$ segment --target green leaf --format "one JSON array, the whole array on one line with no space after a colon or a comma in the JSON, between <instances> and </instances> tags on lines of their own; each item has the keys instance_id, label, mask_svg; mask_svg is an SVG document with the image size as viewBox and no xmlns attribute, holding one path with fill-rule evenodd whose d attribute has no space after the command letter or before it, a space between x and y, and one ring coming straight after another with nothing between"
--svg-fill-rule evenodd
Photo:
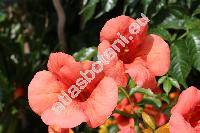
<instances>
[{"instance_id":1,"label":"green leaf","mask_svg":"<svg viewBox=\"0 0 200 133\"><path fill-rule=\"evenodd\" d=\"M0 72L0 89L2 89L2 90L7 88L8 84L9 84L8 81L7 77L1 72L1 69Z\"/></svg>"},{"instance_id":2,"label":"green leaf","mask_svg":"<svg viewBox=\"0 0 200 133\"><path fill-rule=\"evenodd\" d=\"M168 96L164 93L162 94L161 94L160 98L164 101L169 104L170 102L170 100Z\"/></svg>"},{"instance_id":3,"label":"green leaf","mask_svg":"<svg viewBox=\"0 0 200 133\"><path fill-rule=\"evenodd\" d=\"M176 41L175 41L174 45L171 46L171 64L169 72L171 76L180 82L178 83L180 83L186 88L187 88L186 79L191 70L191 66L189 54L186 44L187 43L183 40L178 40Z\"/></svg>"},{"instance_id":4,"label":"green leaf","mask_svg":"<svg viewBox=\"0 0 200 133\"><path fill-rule=\"evenodd\" d=\"M0 114L3 110L5 105L4 104L0 102Z\"/></svg>"},{"instance_id":5,"label":"green leaf","mask_svg":"<svg viewBox=\"0 0 200 133\"><path fill-rule=\"evenodd\" d=\"M176 29L176 30L180 29L184 29L184 24L185 20L183 19L178 18L174 15L170 15L170 16L166 18L160 26L167 29Z\"/></svg>"},{"instance_id":6,"label":"green leaf","mask_svg":"<svg viewBox=\"0 0 200 133\"><path fill-rule=\"evenodd\" d=\"M143 3L144 10L144 14L147 14L147 11L149 6L152 2L154 0L141 0L142 5Z\"/></svg>"},{"instance_id":7,"label":"green leaf","mask_svg":"<svg viewBox=\"0 0 200 133\"><path fill-rule=\"evenodd\" d=\"M101 12L96 16L94 17L96 18L100 17L102 15L107 12L108 12L113 9L116 5L117 4L117 0L101 0L101 4L103 9L101 9Z\"/></svg>"},{"instance_id":8,"label":"green leaf","mask_svg":"<svg viewBox=\"0 0 200 133\"><path fill-rule=\"evenodd\" d=\"M108 127L108 133L115 133L119 131L119 129L117 125L111 125L109 126Z\"/></svg>"},{"instance_id":9,"label":"green leaf","mask_svg":"<svg viewBox=\"0 0 200 133\"><path fill-rule=\"evenodd\" d=\"M163 88L166 94L168 95L171 90L172 86L170 80L168 78L164 81L163 86Z\"/></svg>"},{"instance_id":10,"label":"green leaf","mask_svg":"<svg viewBox=\"0 0 200 133\"><path fill-rule=\"evenodd\" d=\"M158 82L158 86L159 86L164 82L167 77L168 76L161 76L163 77L159 78Z\"/></svg>"},{"instance_id":11,"label":"green leaf","mask_svg":"<svg viewBox=\"0 0 200 133\"><path fill-rule=\"evenodd\" d=\"M171 109L173 108L174 104L175 103L172 103L168 105L163 111L163 113L165 113L169 118L171 115Z\"/></svg>"},{"instance_id":12,"label":"green leaf","mask_svg":"<svg viewBox=\"0 0 200 133\"><path fill-rule=\"evenodd\" d=\"M194 16L200 14L200 4L197 9L193 12L192 16Z\"/></svg>"},{"instance_id":13,"label":"green leaf","mask_svg":"<svg viewBox=\"0 0 200 133\"><path fill-rule=\"evenodd\" d=\"M142 118L143 120L150 128L155 129L156 127L155 121L153 117L144 112L142 112Z\"/></svg>"},{"instance_id":14,"label":"green leaf","mask_svg":"<svg viewBox=\"0 0 200 133\"><path fill-rule=\"evenodd\" d=\"M179 85L178 81L170 77L168 79L173 86L179 89L180 89L180 85Z\"/></svg>"},{"instance_id":15,"label":"green leaf","mask_svg":"<svg viewBox=\"0 0 200 133\"><path fill-rule=\"evenodd\" d=\"M178 2L176 1L178 0L168 0L168 2L169 4L174 3Z\"/></svg>"},{"instance_id":16,"label":"green leaf","mask_svg":"<svg viewBox=\"0 0 200 133\"><path fill-rule=\"evenodd\" d=\"M137 4L139 1L140 0L128 0L124 1L123 7L124 5L123 10L123 14L125 14L129 6L131 11L132 9L133 11L133 9ZM129 11L129 10L128 9L128 11Z\"/></svg>"},{"instance_id":17,"label":"green leaf","mask_svg":"<svg viewBox=\"0 0 200 133\"><path fill-rule=\"evenodd\" d=\"M139 102L138 105L143 105L150 104L158 108L160 108L162 105L161 101L157 98L153 97L145 97L142 99L143 100Z\"/></svg>"},{"instance_id":18,"label":"green leaf","mask_svg":"<svg viewBox=\"0 0 200 133\"><path fill-rule=\"evenodd\" d=\"M166 0L158 0L160 1L155 0L157 1L153 0L153 3L152 1L148 7L147 13L147 17L148 15L151 19L152 18L157 15L159 14L159 13L163 8L165 6Z\"/></svg>"},{"instance_id":19,"label":"green leaf","mask_svg":"<svg viewBox=\"0 0 200 133\"><path fill-rule=\"evenodd\" d=\"M186 0L186 1L188 8L191 8L192 0Z\"/></svg>"},{"instance_id":20,"label":"green leaf","mask_svg":"<svg viewBox=\"0 0 200 133\"><path fill-rule=\"evenodd\" d=\"M0 12L0 23L4 21L6 18L6 14L2 12Z\"/></svg>"},{"instance_id":21,"label":"green leaf","mask_svg":"<svg viewBox=\"0 0 200 133\"><path fill-rule=\"evenodd\" d=\"M85 27L85 24L88 23L86 22L90 20L95 13L96 8L97 4L99 1L100 0L89 0L89 1L83 8L79 13L80 14L83 16L83 20L82 27Z\"/></svg>"},{"instance_id":22,"label":"green leaf","mask_svg":"<svg viewBox=\"0 0 200 133\"><path fill-rule=\"evenodd\" d=\"M189 18L187 19L186 20L184 26L186 29L200 29L199 24L200 26L200 19L193 18Z\"/></svg>"},{"instance_id":23,"label":"green leaf","mask_svg":"<svg viewBox=\"0 0 200 133\"><path fill-rule=\"evenodd\" d=\"M87 10L88 9L94 6L96 6L96 4L100 1L98 0L87 0L89 1L85 4L84 5L83 9L78 13L81 14Z\"/></svg>"},{"instance_id":24,"label":"green leaf","mask_svg":"<svg viewBox=\"0 0 200 133\"><path fill-rule=\"evenodd\" d=\"M156 96L150 89L146 89L135 87L136 88L131 88L131 91L130 89L129 95L132 95L137 92L143 94L147 95L148 96L154 96L152 97Z\"/></svg>"},{"instance_id":25,"label":"green leaf","mask_svg":"<svg viewBox=\"0 0 200 133\"><path fill-rule=\"evenodd\" d=\"M139 125L140 121L139 123L139 118L135 118L134 121L134 129L136 132L137 133L141 133L141 131Z\"/></svg>"},{"instance_id":26,"label":"green leaf","mask_svg":"<svg viewBox=\"0 0 200 133\"><path fill-rule=\"evenodd\" d=\"M122 87L118 87L118 90L122 93L123 93L124 96L128 99L129 103L133 103L132 102L126 90Z\"/></svg>"},{"instance_id":27,"label":"green leaf","mask_svg":"<svg viewBox=\"0 0 200 133\"><path fill-rule=\"evenodd\" d=\"M175 32L171 37L170 41L171 39L171 43L172 42L176 39L177 35Z\"/></svg>"},{"instance_id":28,"label":"green leaf","mask_svg":"<svg viewBox=\"0 0 200 133\"><path fill-rule=\"evenodd\" d=\"M102 0L104 6L104 10L105 12L109 12L110 10L114 8L117 2L117 0Z\"/></svg>"},{"instance_id":29,"label":"green leaf","mask_svg":"<svg viewBox=\"0 0 200 133\"><path fill-rule=\"evenodd\" d=\"M18 112L18 111L16 107L12 107L11 110L11 114L14 115Z\"/></svg>"},{"instance_id":30,"label":"green leaf","mask_svg":"<svg viewBox=\"0 0 200 133\"><path fill-rule=\"evenodd\" d=\"M136 84L130 77L128 83L129 88L132 88L136 87Z\"/></svg>"},{"instance_id":31,"label":"green leaf","mask_svg":"<svg viewBox=\"0 0 200 133\"><path fill-rule=\"evenodd\" d=\"M198 70L199 72L200 70L200 31L198 30L192 30L188 33L190 34L187 36L187 47L189 50L190 60L192 60L192 66Z\"/></svg>"},{"instance_id":32,"label":"green leaf","mask_svg":"<svg viewBox=\"0 0 200 133\"><path fill-rule=\"evenodd\" d=\"M169 32L165 29L161 27L156 27L158 28L152 28L150 29L150 33L156 34L159 35L166 40L169 41L171 40L171 36Z\"/></svg>"},{"instance_id":33,"label":"green leaf","mask_svg":"<svg viewBox=\"0 0 200 133\"><path fill-rule=\"evenodd\" d=\"M118 92L118 104L120 102L126 97L123 92L119 91Z\"/></svg>"},{"instance_id":34,"label":"green leaf","mask_svg":"<svg viewBox=\"0 0 200 133\"><path fill-rule=\"evenodd\" d=\"M76 60L78 61L91 60L97 53L97 48L95 47L88 47L90 48L85 48L79 51L80 52L75 52L73 55Z\"/></svg>"}]
</instances>

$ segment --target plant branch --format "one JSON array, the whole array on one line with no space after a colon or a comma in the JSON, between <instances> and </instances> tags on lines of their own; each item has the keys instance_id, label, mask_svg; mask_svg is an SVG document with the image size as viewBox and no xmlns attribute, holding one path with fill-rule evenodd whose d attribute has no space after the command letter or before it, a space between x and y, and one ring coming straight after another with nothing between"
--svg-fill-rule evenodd
<instances>
[{"instance_id":1,"label":"plant branch","mask_svg":"<svg viewBox=\"0 0 200 133\"><path fill-rule=\"evenodd\" d=\"M65 50L67 51L68 49L65 36L65 22L66 20L64 10L61 4L61 0L53 0L53 4L57 14L58 18L58 23L57 28L59 43L62 50L65 51Z\"/></svg>"},{"instance_id":2,"label":"plant branch","mask_svg":"<svg viewBox=\"0 0 200 133\"><path fill-rule=\"evenodd\" d=\"M113 113L117 113L123 116L130 118L134 118L134 119L138 118L137 114L129 114L119 110L115 109L113 112Z\"/></svg>"}]
</instances>

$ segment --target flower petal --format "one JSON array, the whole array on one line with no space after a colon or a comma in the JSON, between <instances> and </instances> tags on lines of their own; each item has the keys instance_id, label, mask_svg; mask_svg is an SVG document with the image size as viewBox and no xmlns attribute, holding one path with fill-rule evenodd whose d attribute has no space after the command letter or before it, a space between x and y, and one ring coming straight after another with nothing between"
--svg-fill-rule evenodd
<instances>
[{"instance_id":1,"label":"flower petal","mask_svg":"<svg viewBox=\"0 0 200 133\"><path fill-rule=\"evenodd\" d=\"M74 58L70 55L60 52L56 53L52 53L49 57L48 64L47 64L49 71L53 72L54 73L59 75L60 70L63 66L67 66L69 70L80 71L81 69L81 64L80 62L76 62Z\"/></svg>"},{"instance_id":2,"label":"flower petal","mask_svg":"<svg viewBox=\"0 0 200 133\"><path fill-rule=\"evenodd\" d=\"M125 128L119 131L118 133L135 133L134 128L132 128L128 127L130 128Z\"/></svg>"},{"instance_id":3,"label":"flower petal","mask_svg":"<svg viewBox=\"0 0 200 133\"><path fill-rule=\"evenodd\" d=\"M115 65L109 68L105 69L104 70L105 75L114 79L118 86L120 86L125 87L127 83L128 79L128 75L125 73L125 69L122 61L118 60L120 61L117 61Z\"/></svg>"},{"instance_id":4,"label":"flower petal","mask_svg":"<svg viewBox=\"0 0 200 133\"><path fill-rule=\"evenodd\" d=\"M182 92L179 97L177 104L172 108L171 113L172 114L170 118L169 125L170 123L170 132L175 133L181 132L182 131L184 133L190 133L188 132L194 133L198 133L200 130L199 125L199 113L200 95L200 90L192 86ZM181 130L178 129L180 128Z\"/></svg>"},{"instance_id":5,"label":"flower petal","mask_svg":"<svg viewBox=\"0 0 200 133\"><path fill-rule=\"evenodd\" d=\"M101 42L98 46L98 55L102 56L100 57L103 57L98 60L102 61L104 64L104 68L110 67L116 64L116 63L119 59L118 60L117 54L112 54L114 55L111 60L107 59L106 53L107 55L106 51L111 48L112 49L111 45L110 44L107 40L105 40ZM106 63L103 62L108 62Z\"/></svg>"},{"instance_id":6,"label":"flower petal","mask_svg":"<svg viewBox=\"0 0 200 133\"><path fill-rule=\"evenodd\" d=\"M53 125L55 126L48 126L48 133L70 133L71 130L71 133L73 133L73 131L72 130L67 128L68 129L59 128L61 127L57 126Z\"/></svg>"},{"instance_id":7,"label":"flower petal","mask_svg":"<svg viewBox=\"0 0 200 133\"><path fill-rule=\"evenodd\" d=\"M41 72L37 72L32 80L29 85L28 90L28 94L29 104L33 111L37 113L39 115L44 112L47 108L55 102L57 101L58 95L61 91L63 88L63 90L66 89L64 85L60 82L57 79L55 75L48 71L39 71Z\"/></svg>"},{"instance_id":8,"label":"flower petal","mask_svg":"<svg viewBox=\"0 0 200 133\"><path fill-rule=\"evenodd\" d=\"M47 66L48 66L49 71L50 71L58 76L59 80L61 81L68 87L73 84L80 75L80 71L82 68L82 64L80 62L76 62L74 58L70 55L60 52L56 53L52 53L49 58Z\"/></svg>"},{"instance_id":9,"label":"flower petal","mask_svg":"<svg viewBox=\"0 0 200 133\"><path fill-rule=\"evenodd\" d=\"M146 37L145 42L141 45L140 46L136 55L137 57L141 57L147 64L149 69L157 76L161 76L167 73L168 70L170 65L170 52L168 44L159 36L157 35L151 34Z\"/></svg>"},{"instance_id":10,"label":"flower petal","mask_svg":"<svg viewBox=\"0 0 200 133\"><path fill-rule=\"evenodd\" d=\"M112 78L106 77L104 77L100 83L99 83L90 96L87 100L88 101L83 102L82 107L89 120L87 123L93 128L103 124L105 121L112 113L117 104L118 94L118 90L117 86L115 82Z\"/></svg>"},{"instance_id":11,"label":"flower petal","mask_svg":"<svg viewBox=\"0 0 200 133\"><path fill-rule=\"evenodd\" d=\"M126 64L125 67L126 67L126 71L136 83L136 84L145 88L149 88L154 89L156 88L156 80L154 74L148 69L147 69L146 65L143 61L139 59L135 59L135 61L134 62L130 64Z\"/></svg>"},{"instance_id":12,"label":"flower petal","mask_svg":"<svg viewBox=\"0 0 200 133\"><path fill-rule=\"evenodd\" d=\"M65 107L65 109L58 113L57 111L57 113L53 110L52 109L53 104L57 102L58 100L58 95L61 94L61 90L65 90L67 89L65 85L58 81L55 75L48 71L41 71L36 74L31 82L29 86L29 90L28 95L29 99L29 103L33 111L40 115L45 124L50 125L57 125L61 127L62 128L71 128L76 126L80 124L81 123L86 121L86 118L84 114L81 110L76 102L72 101L69 105Z\"/></svg>"},{"instance_id":13,"label":"flower petal","mask_svg":"<svg viewBox=\"0 0 200 133\"><path fill-rule=\"evenodd\" d=\"M170 126L170 133L197 133L191 126L184 118L183 116L178 113L173 113L170 118L169 124Z\"/></svg>"},{"instance_id":14,"label":"flower petal","mask_svg":"<svg viewBox=\"0 0 200 133\"><path fill-rule=\"evenodd\" d=\"M134 119L132 118L130 118L119 115L120 116L115 117L117 124L120 130L127 129L127 128L131 128L133 131L134 123Z\"/></svg>"},{"instance_id":15,"label":"flower petal","mask_svg":"<svg viewBox=\"0 0 200 133\"><path fill-rule=\"evenodd\" d=\"M106 22L100 33L100 41L107 40L111 43L118 38L120 37L117 36L117 32L119 32L123 34L123 33L127 33L128 31L128 27L131 23L132 22L135 20L127 16L121 15L123 16L119 16L115 18L113 18Z\"/></svg>"},{"instance_id":16,"label":"flower petal","mask_svg":"<svg viewBox=\"0 0 200 133\"><path fill-rule=\"evenodd\" d=\"M173 107L171 111L172 115L175 112L179 113L183 115L187 114L190 111L197 105L200 103L200 90L199 90L196 88L192 86L182 92L180 95L177 103L176 106Z\"/></svg>"},{"instance_id":17,"label":"flower petal","mask_svg":"<svg viewBox=\"0 0 200 133\"><path fill-rule=\"evenodd\" d=\"M73 101L67 106L65 106L65 109L60 112L56 112L50 108L49 108L43 113L41 117L44 123L48 125L57 125L61 127L62 128L71 128L75 127L79 125L83 122L86 122L87 120L87 118L83 112L79 105L81 103Z\"/></svg>"},{"instance_id":18,"label":"flower petal","mask_svg":"<svg viewBox=\"0 0 200 133\"><path fill-rule=\"evenodd\" d=\"M129 37L132 36L133 38L130 42L135 45L139 45L144 39L146 37L148 26L147 22L142 18L135 20L133 18L126 16L122 15L115 18L108 20L102 29L100 33L100 41L106 40L110 42L111 44L120 37L116 34L119 33L125 37L125 38L130 40ZM139 32L136 34L132 34L129 32L129 28L131 28L131 30L135 30L137 28L133 29L132 28L136 27L131 24L138 24L137 21L139 20L141 22L144 24L143 26L139 25Z\"/></svg>"},{"instance_id":19,"label":"flower petal","mask_svg":"<svg viewBox=\"0 0 200 133\"><path fill-rule=\"evenodd\" d=\"M124 86L122 87L126 86L128 80L128 76L125 72L125 68L124 67L123 62L118 59L117 55L115 55L115 57L111 60L110 60L108 64L104 64L104 68L103 71L104 72L106 76L113 78L117 83L118 86ZM106 49L111 48L110 44L109 42L104 40L104 41L101 42L98 47L98 54L102 56L105 60L106 59L104 55L104 51L105 53Z\"/></svg>"}]
</instances>

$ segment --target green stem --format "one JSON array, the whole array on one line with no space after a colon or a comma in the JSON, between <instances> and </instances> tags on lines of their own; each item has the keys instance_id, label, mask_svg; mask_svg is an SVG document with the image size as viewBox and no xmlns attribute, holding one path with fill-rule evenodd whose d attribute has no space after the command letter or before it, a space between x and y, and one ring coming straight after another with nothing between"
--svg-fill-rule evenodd
<instances>
[{"instance_id":1,"label":"green stem","mask_svg":"<svg viewBox=\"0 0 200 133\"><path fill-rule=\"evenodd\" d=\"M127 98L130 104L131 104L132 112L133 114L133 107L132 102L127 92L121 87L119 87L119 89Z\"/></svg>"},{"instance_id":2,"label":"green stem","mask_svg":"<svg viewBox=\"0 0 200 133\"><path fill-rule=\"evenodd\" d=\"M112 112L115 113L116 113L129 118L134 118L134 119L138 118L137 114L129 114L124 112L117 109L116 109Z\"/></svg>"},{"instance_id":3,"label":"green stem","mask_svg":"<svg viewBox=\"0 0 200 133\"><path fill-rule=\"evenodd\" d=\"M188 29L184 34L180 36L177 40L179 40L183 38L188 34Z\"/></svg>"},{"instance_id":4,"label":"green stem","mask_svg":"<svg viewBox=\"0 0 200 133\"><path fill-rule=\"evenodd\" d=\"M139 127L139 119L134 119L134 128L136 132L137 133L141 133L141 131Z\"/></svg>"}]
</instances>

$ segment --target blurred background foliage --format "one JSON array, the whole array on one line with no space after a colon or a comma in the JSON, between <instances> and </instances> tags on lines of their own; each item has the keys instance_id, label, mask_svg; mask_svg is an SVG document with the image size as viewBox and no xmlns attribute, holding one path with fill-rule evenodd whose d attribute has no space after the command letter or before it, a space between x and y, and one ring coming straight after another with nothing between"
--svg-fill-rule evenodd
<instances>
[{"instance_id":1,"label":"blurred background foliage","mask_svg":"<svg viewBox=\"0 0 200 133\"><path fill-rule=\"evenodd\" d=\"M59 37L57 30L59 18L53 3L54 0L0 0L0 132L5 133L21 132L20 133L32 132L36 133L41 132L47 132L47 127L36 114L32 112L28 104L27 93L27 88L30 81L35 73L40 70L45 69L49 54L56 51L64 51L69 54L74 55L77 60L83 60L90 59L95 60L96 51L96 47L99 43L99 33L105 22L112 18L123 14L135 18L140 17L140 13L143 13L150 18L149 33L161 35L170 46L171 52L171 68L167 75L177 80L181 85L181 89L193 85L200 88L200 1L198 0L60 0L64 12L65 20L65 28L61 29L65 38L64 47ZM74 129L77 132L97 132L97 129L90 129L84 124ZM164 84L166 89L170 88L169 81ZM110 132L115 130L111 127Z\"/></svg>"}]
</instances>

